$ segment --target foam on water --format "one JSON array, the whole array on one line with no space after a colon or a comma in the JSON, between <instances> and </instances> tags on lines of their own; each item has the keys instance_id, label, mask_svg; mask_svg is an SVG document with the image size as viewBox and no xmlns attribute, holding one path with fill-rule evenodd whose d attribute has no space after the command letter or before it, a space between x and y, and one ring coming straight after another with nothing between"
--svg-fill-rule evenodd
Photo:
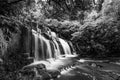
<instances>
[{"instance_id":1,"label":"foam on water","mask_svg":"<svg viewBox=\"0 0 120 80\"><path fill-rule=\"evenodd\" d=\"M54 59L64 59L66 56L66 58L69 57L76 57L76 55L73 55L72 51L70 47L71 44L72 49L73 47L71 42L70 44L70 45L63 39L62 38L58 38L58 39L60 43L59 44L57 40L56 42L57 35L53 32L47 31L50 33L48 35L53 39L51 40L50 40L41 35L41 31L40 33L36 32L38 31L32 30L32 33L35 39L34 38L35 42L34 40L35 49L34 47L35 51L34 49L35 56L35 60L33 61L36 61L45 60L45 59L51 62L54 62ZM62 53L59 46L62 45L62 47L64 51L65 54ZM53 48L50 47L52 47L51 44L53 44ZM50 45L50 41L52 41L51 43Z\"/></svg>"}]
</instances>

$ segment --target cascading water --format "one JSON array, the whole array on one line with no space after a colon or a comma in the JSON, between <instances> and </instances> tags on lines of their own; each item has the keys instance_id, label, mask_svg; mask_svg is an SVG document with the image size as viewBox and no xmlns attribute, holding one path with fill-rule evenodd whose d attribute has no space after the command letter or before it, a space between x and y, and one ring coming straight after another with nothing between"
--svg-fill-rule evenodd
<instances>
[{"instance_id":1,"label":"cascading water","mask_svg":"<svg viewBox=\"0 0 120 80\"><path fill-rule=\"evenodd\" d=\"M46 52L45 54L47 54L46 57L47 59L52 58L52 53L50 43L51 42L43 37L42 38L44 42L45 40L45 43L47 46L43 48L47 51Z\"/></svg>"},{"instance_id":2,"label":"cascading water","mask_svg":"<svg viewBox=\"0 0 120 80\"><path fill-rule=\"evenodd\" d=\"M68 43L70 47L71 51L73 55L77 55L75 50L71 41L68 41Z\"/></svg>"},{"instance_id":3,"label":"cascading water","mask_svg":"<svg viewBox=\"0 0 120 80\"><path fill-rule=\"evenodd\" d=\"M46 34L52 39L46 38L46 36L43 36L41 33L34 30L32 30L32 33L34 37L34 46L35 46L34 50L35 56L35 60L34 61L46 60L47 59L60 58L63 54L64 52L64 54L66 57L70 55L72 55L72 53L71 48L67 42L68 41L63 40L62 38L58 38L57 36L54 32L50 31L48 31L50 32ZM63 51L62 50L63 48Z\"/></svg>"},{"instance_id":4,"label":"cascading water","mask_svg":"<svg viewBox=\"0 0 120 80\"><path fill-rule=\"evenodd\" d=\"M72 55L70 48L67 42L61 38L59 38L60 43L61 43L65 53L65 56Z\"/></svg>"},{"instance_id":5,"label":"cascading water","mask_svg":"<svg viewBox=\"0 0 120 80\"><path fill-rule=\"evenodd\" d=\"M44 37L40 34L33 30L33 35L35 39L35 60L38 60L36 61L43 59L53 58L52 57L52 53L51 49L50 42L49 40L45 39L45 37ZM40 55L41 53L41 57Z\"/></svg>"},{"instance_id":6,"label":"cascading water","mask_svg":"<svg viewBox=\"0 0 120 80\"><path fill-rule=\"evenodd\" d=\"M36 32L33 28L32 32L31 39L32 44L31 53L34 53L34 55L30 57L33 57L34 59L33 63L32 63L26 66L31 67L32 65L35 70L35 75L38 75L36 66L40 65L39 66L39 68L41 64L42 66L42 64L46 66L46 68L49 72L49 70L51 71L52 69L54 73L54 70L58 70L56 71L60 73L60 74L64 71L69 67L70 68L72 68L74 59L75 58L71 58L70 55L72 55L72 49L71 51L72 47L71 49L70 44L68 44L68 42L61 38L57 38L59 37L56 35L57 34L49 30L47 31L43 30L43 31L42 33L40 29L36 29L38 30Z\"/></svg>"},{"instance_id":7,"label":"cascading water","mask_svg":"<svg viewBox=\"0 0 120 80\"><path fill-rule=\"evenodd\" d=\"M37 35L38 34L34 35L35 39L35 59L36 61L39 60L39 56L38 47L38 36Z\"/></svg>"},{"instance_id":8,"label":"cascading water","mask_svg":"<svg viewBox=\"0 0 120 80\"><path fill-rule=\"evenodd\" d=\"M61 55L59 46L56 40L54 39L53 41L56 46L56 50L55 48L56 52L56 58L60 56Z\"/></svg>"}]
</instances>

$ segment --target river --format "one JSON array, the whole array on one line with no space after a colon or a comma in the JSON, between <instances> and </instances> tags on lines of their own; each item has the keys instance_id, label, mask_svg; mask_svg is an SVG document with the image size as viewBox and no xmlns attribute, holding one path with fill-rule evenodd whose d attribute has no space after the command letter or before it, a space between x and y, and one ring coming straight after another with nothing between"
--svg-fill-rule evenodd
<instances>
[{"instance_id":1,"label":"river","mask_svg":"<svg viewBox=\"0 0 120 80\"><path fill-rule=\"evenodd\" d=\"M33 63L30 64L24 67L23 69L27 67L33 66L35 65L34 69L35 68L39 65L39 67L45 65L46 68L45 71L41 69L43 69L43 67L39 70L33 71L36 73L34 74L40 75L42 76L42 80L51 80L49 79L58 80L120 80L120 58L103 59L93 59L95 60L88 58L82 58L78 57L73 48L72 42L71 44L67 41L61 38L57 37L55 33L54 32L48 33L50 34L42 33L38 33L37 31L33 30L32 29L33 43L33 50L32 50L34 54L34 59ZM44 73L41 73L42 70ZM40 74L38 73L40 70Z\"/></svg>"},{"instance_id":2,"label":"river","mask_svg":"<svg viewBox=\"0 0 120 80\"><path fill-rule=\"evenodd\" d=\"M83 59L79 59L81 60L77 60L76 65L70 68L64 69L61 71L61 76L58 78L54 80L120 80L120 65L116 64L116 62L111 62L108 60L93 60ZM66 62L67 64L67 59ZM118 61L117 63L119 63ZM65 63L65 60L64 61Z\"/></svg>"}]
</instances>

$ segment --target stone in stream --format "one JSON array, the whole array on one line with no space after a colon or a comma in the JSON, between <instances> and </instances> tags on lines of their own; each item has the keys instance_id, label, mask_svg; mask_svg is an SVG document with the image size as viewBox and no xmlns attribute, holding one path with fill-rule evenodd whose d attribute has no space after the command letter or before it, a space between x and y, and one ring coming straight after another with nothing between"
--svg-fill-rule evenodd
<instances>
[{"instance_id":1,"label":"stone in stream","mask_svg":"<svg viewBox=\"0 0 120 80\"><path fill-rule=\"evenodd\" d=\"M60 77L61 74L59 70L47 70L47 71L51 76L52 80L53 79Z\"/></svg>"},{"instance_id":2,"label":"stone in stream","mask_svg":"<svg viewBox=\"0 0 120 80\"><path fill-rule=\"evenodd\" d=\"M51 69L47 70L45 65L41 63L41 64L32 65L28 65L22 68L20 74L21 72L23 78L23 76L28 77L29 77L29 76L34 74L33 78L36 80L47 80L54 79L60 77L61 73L60 74L60 70L55 70ZM28 79L28 78L27 77L27 79Z\"/></svg>"},{"instance_id":3,"label":"stone in stream","mask_svg":"<svg viewBox=\"0 0 120 80\"><path fill-rule=\"evenodd\" d=\"M23 67L18 73L19 73L19 77L23 79L23 80L27 80L25 79L30 80L34 80L32 79L39 80L50 80L51 78L50 74L46 71L46 66L43 64L39 64L35 65L28 65Z\"/></svg>"},{"instance_id":4,"label":"stone in stream","mask_svg":"<svg viewBox=\"0 0 120 80\"><path fill-rule=\"evenodd\" d=\"M59 70L47 70L44 64L42 68L41 69L41 65L39 65L36 67L38 72L39 72L40 76L41 74L43 78L43 80L49 80L53 78L53 79L56 78L61 75Z\"/></svg>"},{"instance_id":5,"label":"stone in stream","mask_svg":"<svg viewBox=\"0 0 120 80\"><path fill-rule=\"evenodd\" d=\"M43 64L39 64L35 66L36 70L36 74L37 72L36 76L41 78L43 80L48 80L52 77L50 75L46 70L46 66Z\"/></svg>"},{"instance_id":6,"label":"stone in stream","mask_svg":"<svg viewBox=\"0 0 120 80\"><path fill-rule=\"evenodd\" d=\"M91 66L97 68L102 68L104 66L98 65L95 63L91 63Z\"/></svg>"},{"instance_id":7,"label":"stone in stream","mask_svg":"<svg viewBox=\"0 0 120 80\"><path fill-rule=\"evenodd\" d=\"M98 65L94 63L91 64L92 67L96 67Z\"/></svg>"},{"instance_id":8,"label":"stone in stream","mask_svg":"<svg viewBox=\"0 0 120 80\"><path fill-rule=\"evenodd\" d=\"M115 80L120 80L120 75L119 77Z\"/></svg>"}]
</instances>

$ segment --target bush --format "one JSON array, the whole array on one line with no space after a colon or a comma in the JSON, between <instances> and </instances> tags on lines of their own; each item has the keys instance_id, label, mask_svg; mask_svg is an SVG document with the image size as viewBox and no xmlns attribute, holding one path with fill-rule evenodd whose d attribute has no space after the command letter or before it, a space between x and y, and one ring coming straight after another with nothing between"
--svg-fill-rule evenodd
<instances>
[{"instance_id":1,"label":"bush","mask_svg":"<svg viewBox=\"0 0 120 80\"><path fill-rule=\"evenodd\" d=\"M120 1L118 0L116 0L110 3L105 2L102 10L101 13L99 13L96 18L97 19L89 18L92 20L88 20L88 21L83 24L85 25L80 26L80 27L79 31L75 32L73 35L73 42L77 43L77 44L79 47L82 53L95 57L93 56L99 56L97 57L104 56L120 56L120 43L119 45L120 39L120 35L119 16L120 16L119 13L119 9Z\"/></svg>"}]
</instances>

